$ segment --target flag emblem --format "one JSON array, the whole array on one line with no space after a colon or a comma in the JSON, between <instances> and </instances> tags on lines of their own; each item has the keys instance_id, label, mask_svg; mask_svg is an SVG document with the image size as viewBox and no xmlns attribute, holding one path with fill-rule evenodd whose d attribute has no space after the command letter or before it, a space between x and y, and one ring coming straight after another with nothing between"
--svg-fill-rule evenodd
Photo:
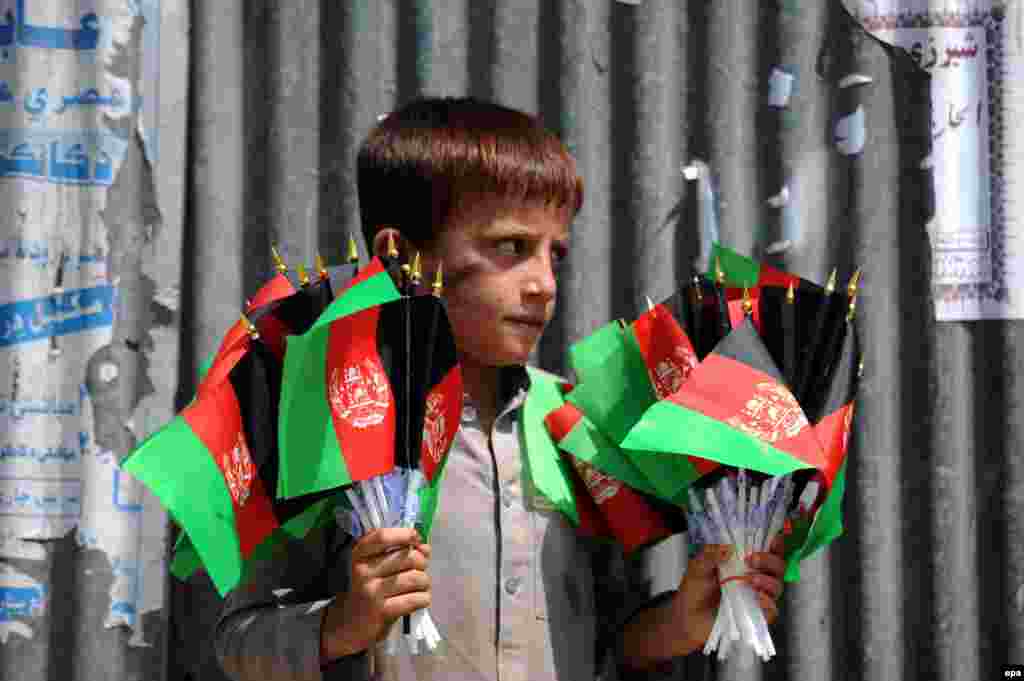
<instances>
[{"instance_id":1,"label":"flag emblem","mask_svg":"<svg viewBox=\"0 0 1024 681\"><path fill-rule=\"evenodd\" d=\"M595 503L600 506L617 495L622 487L622 483L603 473L588 463L572 457L573 464L585 484L587 489Z\"/></svg>"},{"instance_id":2,"label":"flag emblem","mask_svg":"<svg viewBox=\"0 0 1024 681\"><path fill-rule=\"evenodd\" d=\"M697 366L697 359L695 354L685 346L679 345L674 348L673 355L667 356L660 360L651 374L651 379L659 398L662 399L679 390L691 371Z\"/></svg>"},{"instance_id":3,"label":"flag emblem","mask_svg":"<svg viewBox=\"0 0 1024 681\"><path fill-rule=\"evenodd\" d=\"M391 401L390 392L387 379L382 368L370 358L366 358L359 364L354 364L332 371L329 401L335 414L355 428L362 429L381 424L385 418Z\"/></svg>"},{"instance_id":4,"label":"flag emblem","mask_svg":"<svg viewBox=\"0 0 1024 681\"><path fill-rule=\"evenodd\" d=\"M725 421L730 425L765 442L772 443L797 436L809 423L797 400L787 388L775 382L758 382L755 387L755 393L739 413Z\"/></svg>"},{"instance_id":5,"label":"flag emblem","mask_svg":"<svg viewBox=\"0 0 1024 681\"><path fill-rule=\"evenodd\" d=\"M242 432L240 430L235 444L231 451L222 454L221 467L232 498L239 508L243 507L250 495L254 478L256 474L256 469Z\"/></svg>"},{"instance_id":6,"label":"flag emblem","mask_svg":"<svg viewBox=\"0 0 1024 681\"><path fill-rule=\"evenodd\" d=\"M444 398L436 393L431 393L427 399L424 419L423 442L424 451L435 464L439 463L447 448L446 425L443 409Z\"/></svg>"}]
</instances>

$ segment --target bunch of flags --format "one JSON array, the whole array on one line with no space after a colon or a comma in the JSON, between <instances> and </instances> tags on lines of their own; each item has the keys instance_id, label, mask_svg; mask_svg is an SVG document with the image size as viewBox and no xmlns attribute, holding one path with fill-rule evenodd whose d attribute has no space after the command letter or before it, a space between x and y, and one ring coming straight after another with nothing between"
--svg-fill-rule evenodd
<instances>
[{"instance_id":1,"label":"bunch of flags","mask_svg":"<svg viewBox=\"0 0 1024 681\"><path fill-rule=\"evenodd\" d=\"M361 520L360 533L382 526L414 526L428 540L445 461L459 423L463 391L454 340L441 299L443 273L438 269L430 295L416 295L422 276L417 261L400 265L392 242L387 256L359 269L355 243L350 240L348 264L326 269L319 257L313 278L300 265L293 274L274 250L277 274L260 288L204 367L194 400L171 422L141 443L121 465L155 494L182 529L172 560L172 573L183 579L202 566L222 595L244 582L248 569L286 545L335 520L338 504L349 507ZM441 637L425 611L404 622L403 634L414 653L420 640L433 651Z\"/></svg>"},{"instance_id":2,"label":"bunch of flags","mask_svg":"<svg viewBox=\"0 0 1024 681\"><path fill-rule=\"evenodd\" d=\"M631 323L621 320L605 325L570 348L570 362L578 379L574 385L552 382L527 397L526 431L527 458L535 485L585 534L617 540L628 553L689 526L692 543L734 543L734 575L724 575L720 623L707 653L741 638L765 659L775 653L760 611L742 576L745 555L768 547L773 532L785 536L786 581L799 579L799 563L843 532L840 505L845 485L846 456L861 365L855 321L860 272L853 273L845 290L838 290L836 271L824 286L758 263L716 244L712 254L713 272L694 278Z\"/></svg>"}]
</instances>

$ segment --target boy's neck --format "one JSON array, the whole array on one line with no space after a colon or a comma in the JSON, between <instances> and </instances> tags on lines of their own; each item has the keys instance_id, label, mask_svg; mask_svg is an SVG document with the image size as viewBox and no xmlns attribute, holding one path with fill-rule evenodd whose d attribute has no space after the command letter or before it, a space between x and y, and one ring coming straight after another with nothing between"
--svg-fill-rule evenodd
<instances>
[{"instance_id":1,"label":"boy's neck","mask_svg":"<svg viewBox=\"0 0 1024 681\"><path fill-rule=\"evenodd\" d=\"M486 423L492 422L497 415L498 403L498 394L501 368L491 366L483 366L463 361L461 368L464 389L475 406L482 421Z\"/></svg>"}]
</instances>

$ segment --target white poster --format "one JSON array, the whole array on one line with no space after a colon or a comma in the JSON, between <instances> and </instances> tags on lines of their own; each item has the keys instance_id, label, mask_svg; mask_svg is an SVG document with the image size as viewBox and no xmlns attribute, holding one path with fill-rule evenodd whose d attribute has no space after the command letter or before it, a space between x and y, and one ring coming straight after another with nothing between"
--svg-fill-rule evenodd
<instances>
[{"instance_id":1,"label":"white poster","mask_svg":"<svg viewBox=\"0 0 1024 681\"><path fill-rule=\"evenodd\" d=\"M1024 312L1024 245L1021 241L1022 213L1013 188L1021 183L1024 157L1014 123L1022 106L1024 66L1008 13L1021 11L1008 3L964 0L960 2L929 3L925 0L846 0L849 9L875 37L903 49L932 77L932 154L921 163L933 171L936 212L927 229L933 252L932 287L937 320L943 321L1023 318Z\"/></svg>"},{"instance_id":2,"label":"white poster","mask_svg":"<svg viewBox=\"0 0 1024 681\"><path fill-rule=\"evenodd\" d=\"M142 547L144 517L161 525L164 521L138 483L120 473L117 464L142 436L133 420L140 401L153 392L147 369L153 345L149 305L155 291L141 271L146 250L161 225L152 180L156 149L155 116L160 15L158 0L75 0L0 0L0 556L31 557L21 539L58 539L72 533L83 546L104 551L114 575L107 625L137 625L144 588L142 556L162 564L163 547ZM150 574L162 593L162 569ZM31 608L16 611L30 617Z\"/></svg>"}]
</instances>

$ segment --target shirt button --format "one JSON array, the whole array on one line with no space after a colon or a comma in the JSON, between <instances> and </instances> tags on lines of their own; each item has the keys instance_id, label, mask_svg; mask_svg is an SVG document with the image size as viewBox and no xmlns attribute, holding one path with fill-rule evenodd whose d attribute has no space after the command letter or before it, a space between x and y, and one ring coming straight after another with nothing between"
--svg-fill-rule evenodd
<instances>
[{"instance_id":1,"label":"shirt button","mask_svg":"<svg viewBox=\"0 0 1024 681\"><path fill-rule=\"evenodd\" d=\"M506 492L503 496L503 505L507 508L512 508L512 500L510 495Z\"/></svg>"},{"instance_id":2,"label":"shirt button","mask_svg":"<svg viewBox=\"0 0 1024 681\"><path fill-rule=\"evenodd\" d=\"M477 416L477 411L473 406L469 405L465 405L462 410L461 419L464 422L472 422L476 420Z\"/></svg>"},{"instance_id":3,"label":"shirt button","mask_svg":"<svg viewBox=\"0 0 1024 681\"><path fill-rule=\"evenodd\" d=\"M521 585L521 579L518 577L513 577L506 580L505 589L508 594L513 596L517 594Z\"/></svg>"}]
</instances>

